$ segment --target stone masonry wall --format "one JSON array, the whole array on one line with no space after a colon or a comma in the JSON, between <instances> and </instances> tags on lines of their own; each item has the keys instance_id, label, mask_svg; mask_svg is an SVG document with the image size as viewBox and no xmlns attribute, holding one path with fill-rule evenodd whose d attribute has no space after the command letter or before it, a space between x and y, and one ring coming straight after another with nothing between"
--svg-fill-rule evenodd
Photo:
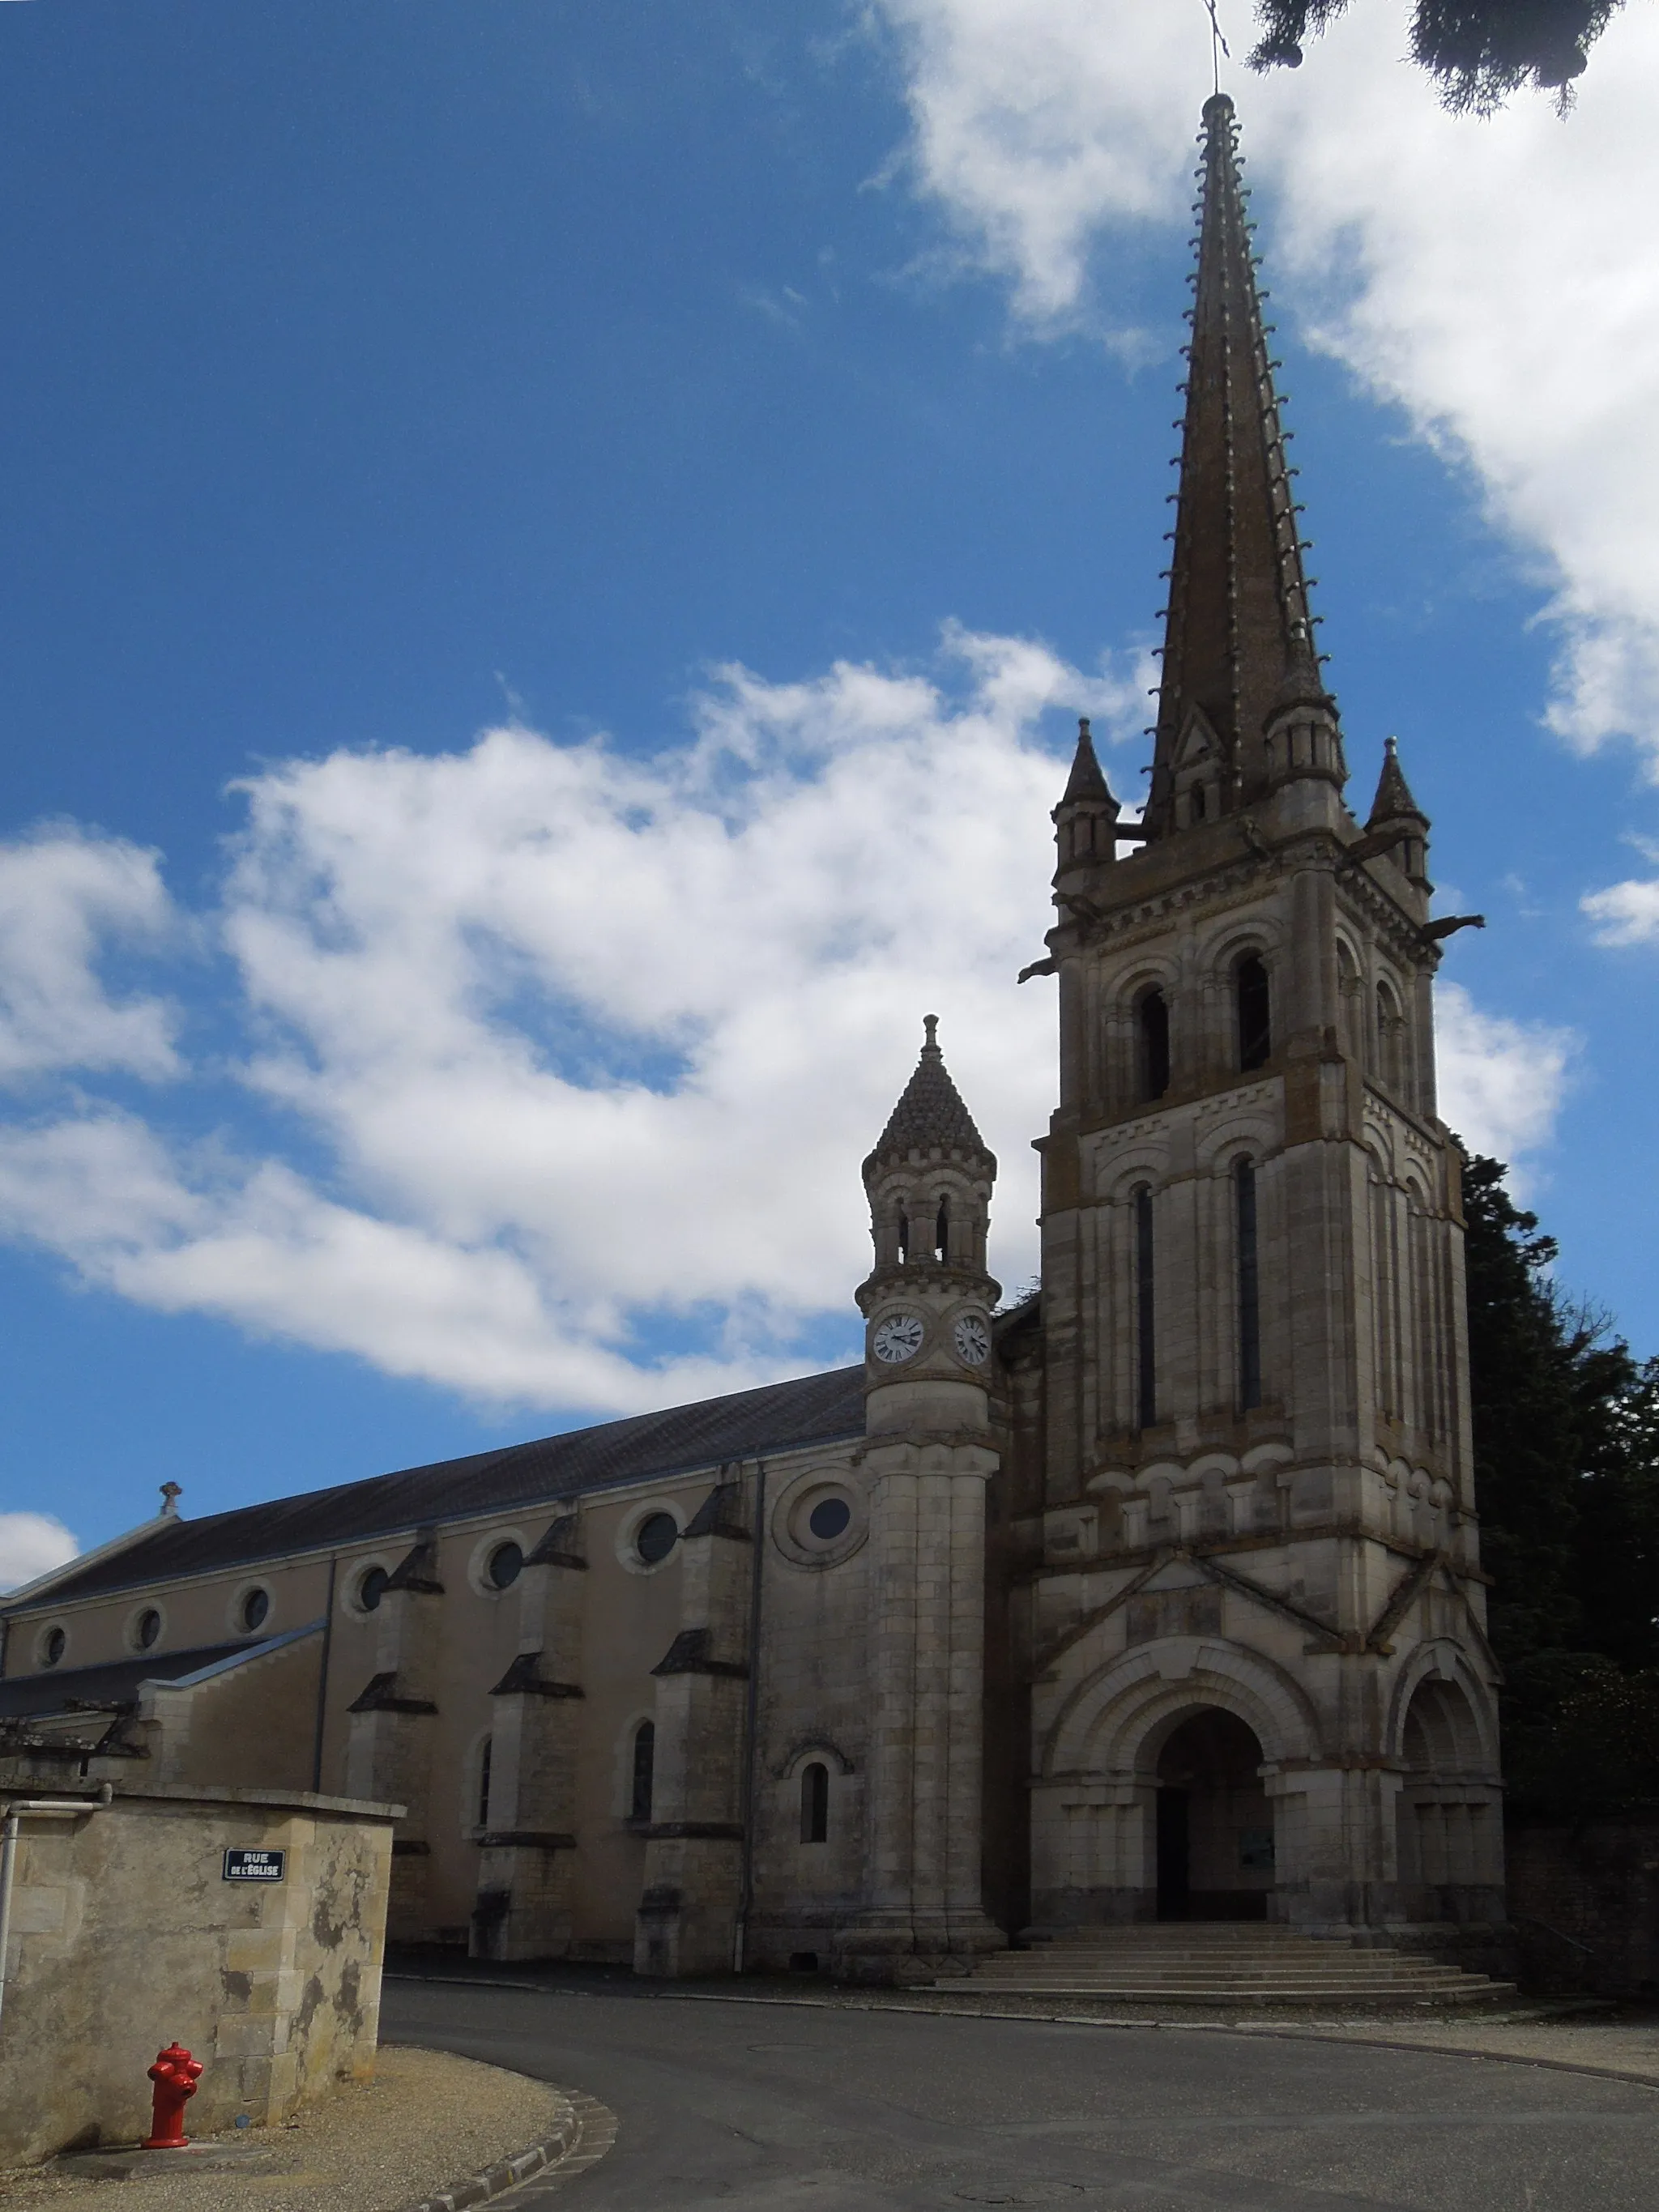
<instances>
[{"instance_id":1,"label":"stone masonry wall","mask_svg":"<svg viewBox=\"0 0 1659 2212\"><path fill-rule=\"evenodd\" d=\"M256 2125L280 2120L337 2079L367 2079L374 2068L393 1808L305 1795L285 1797L179 1788L120 1796L73 1819L24 1817L18 1854L0 2057L0 2166L40 2159L67 2147L133 2142L149 2130L150 2085L145 2071L162 2046L179 2039L205 2066L185 2122L192 2133L223 2128L246 2112ZM227 1847L286 1851L282 1882L236 1882L222 1878Z\"/></svg>"}]
</instances>

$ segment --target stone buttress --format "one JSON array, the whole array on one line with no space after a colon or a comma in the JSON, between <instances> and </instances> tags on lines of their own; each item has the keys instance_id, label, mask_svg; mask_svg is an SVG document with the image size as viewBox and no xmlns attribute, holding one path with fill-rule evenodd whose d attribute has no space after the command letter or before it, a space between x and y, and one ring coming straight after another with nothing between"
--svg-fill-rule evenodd
<instances>
[{"instance_id":1,"label":"stone buttress","mask_svg":"<svg viewBox=\"0 0 1659 2212\"><path fill-rule=\"evenodd\" d=\"M749 1632L755 1539L751 1484L735 1468L728 1468L679 1537L683 1626L656 1667L654 1778L644 1887L636 1919L635 1971L654 1977L728 1972L735 1963L743 1875L745 1727L750 1679Z\"/></svg>"},{"instance_id":2,"label":"stone buttress","mask_svg":"<svg viewBox=\"0 0 1659 2212\"><path fill-rule=\"evenodd\" d=\"M523 1564L519 1583L518 1653L490 1692L493 1712L487 1826L480 1839L477 1898L471 1920L472 1954L508 1960L555 1957L568 1954L572 1935L571 1887L576 1846L576 1790L580 1700L581 1608L588 1570L580 1516L574 1513L556 1517Z\"/></svg>"}]
</instances>

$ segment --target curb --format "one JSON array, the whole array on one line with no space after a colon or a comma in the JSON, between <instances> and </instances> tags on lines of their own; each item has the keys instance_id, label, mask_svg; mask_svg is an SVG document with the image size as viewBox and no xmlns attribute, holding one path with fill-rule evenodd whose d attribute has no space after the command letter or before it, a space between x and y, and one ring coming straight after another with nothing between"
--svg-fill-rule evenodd
<instances>
[{"instance_id":1,"label":"curb","mask_svg":"<svg viewBox=\"0 0 1659 2212\"><path fill-rule=\"evenodd\" d=\"M1601 2078L1659 2090L1659 2078L1650 2073L1533 2054L1480 2050L1470 2046L1428 2044L1287 2024L1011 2011L957 2005L665 1990L653 1991L647 2001L868 2012L1088 2027L1116 2031L1142 2030L1330 2043L1537 2068ZM386 1979L428 1984L514 1990L530 1994L591 1998L597 1993L558 1984L511 1982L471 1977L387 1973Z\"/></svg>"},{"instance_id":2,"label":"curb","mask_svg":"<svg viewBox=\"0 0 1659 2212\"><path fill-rule=\"evenodd\" d=\"M982 2018L1127 2031L1144 2030L1236 2036L1242 2039L1297 2040L1391 2050L1419 2056L1438 2056L1538 2068L1592 2076L1659 2090L1659 2080L1655 2075L1528 2053L1494 2051L1469 2046L1419 2043L1313 2027L1149 2017L1002 2012L956 2007L872 2003L840 2005L821 1999L722 1996L717 1992L662 1992L663 2001L723 2002L921 2014L930 2017Z\"/></svg>"},{"instance_id":3,"label":"curb","mask_svg":"<svg viewBox=\"0 0 1659 2212\"><path fill-rule=\"evenodd\" d=\"M576 2092L560 2092L564 2108L550 2136L518 2154L471 2175L409 2208L407 2212L461 2212L464 2208L483 2203L538 2176L562 2179L595 2165L612 2147L618 2129L615 2114L595 2100Z\"/></svg>"}]
</instances>

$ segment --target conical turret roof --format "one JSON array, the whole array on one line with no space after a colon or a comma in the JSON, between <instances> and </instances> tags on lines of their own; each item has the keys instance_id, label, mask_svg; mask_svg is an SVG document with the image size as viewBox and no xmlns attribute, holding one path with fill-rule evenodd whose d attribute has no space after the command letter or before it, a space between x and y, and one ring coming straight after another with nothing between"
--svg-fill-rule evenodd
<instances>
[{"instance_id":1,"label":"conical turret roof","mask_svg":"<svg viewBox=\"0 0 1659 2212\"><path fill-rule=\"evenodd\" d=\"M1079 718L1078 743L1068 782L1060 802L1062 806L1085 802L1111 805L1115 803L1093 746L1090 720L1086 718Z\"/></svg>"},{"instance_id":2,"label":"conical turret roof","mask_svg":"<svg viewBox=\"0 0 1659 2212\"><path fill-rule=\"evenodd\" d=\"M1152 781L1146 819L1154 836L1171 828L1171 781L1180 747L1195 709L1215 733L1224 754L1223 808L1249 803L1267 783L1264 724L1283 705L1328 702L1313 647L1307 584L1246 216L1231 99L1219 92L1205 104L1198 264Z\"/></svg>"},{"instance_id":3,"label":"conical turret roof","mask_svg":"<svg viewBox=\"0 0 1659 2212\"><path fill-rule=\"evenodd\" d=\"M1385 740L1384 759L1376 792L1367 823L1368 828L1403 818L1413 818L1427 824L1428 818L1413 798L1399 763L1396 739L1391 736Z\"/></svg>"},{"instance_id":4,"label":"conical turret roof","mask_svg":"<svg viewBox=\"0 0 1659 2212\"><path fill-rule=\"evenodd\" d=\"M877 1145L865 1163L866 1174L884 1162L905 1159L912 1152L951 1154L982 1160L994 1171L995 1159L985 1145L945 1066L936 1037L938 1017L925 1016L925 1040L917 1065Z\"/></svg>"}]
</instances>

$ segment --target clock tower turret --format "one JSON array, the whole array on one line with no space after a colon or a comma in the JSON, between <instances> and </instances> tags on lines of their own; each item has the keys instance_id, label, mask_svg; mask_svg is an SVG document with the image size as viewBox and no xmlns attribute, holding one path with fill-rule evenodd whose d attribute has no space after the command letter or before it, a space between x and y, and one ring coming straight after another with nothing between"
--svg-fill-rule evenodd
<instances>
[{"instance_id":1,"label":"clock tower turret","mask_svg":"<svg viewBox=\"0 0 1659 2212\"><path fill-rule=\"evenodd\" d=\"M985 1428L991 1348L990 1313L1000 1289L986 1271L989 1200L997 1167L946 1069L936 1039L937 1017L928 1015L920 1061L862 1172L872 1212L874 1267L856 1296L866 1322L866 1426L872 1435L920 1427L936 1431Z\"/></svg>"},{"instance_id":2,"label":"clock tower turret","mask_svg":"<svg viewBox=\"0 0 1659 2212\"><path fill-rule=\"evenodd\" d=\"M989 1425L993 1307L1000 1291L985 1269L988 1211L996 1165L945 1068L930 1015L919 1063L862 1172L872 1209L875 1266L857 1294L866 1323L866 1436L859 1461L868 1490L872 1592L870 1622L872 1714L861 1911L836 1942L842 1971L884 1980L927 1979L943 1960L996 1949L1006 1940L983 1911L981 1863L986 1486L1000 1466Z\"/></svg>"}]
</instances>

